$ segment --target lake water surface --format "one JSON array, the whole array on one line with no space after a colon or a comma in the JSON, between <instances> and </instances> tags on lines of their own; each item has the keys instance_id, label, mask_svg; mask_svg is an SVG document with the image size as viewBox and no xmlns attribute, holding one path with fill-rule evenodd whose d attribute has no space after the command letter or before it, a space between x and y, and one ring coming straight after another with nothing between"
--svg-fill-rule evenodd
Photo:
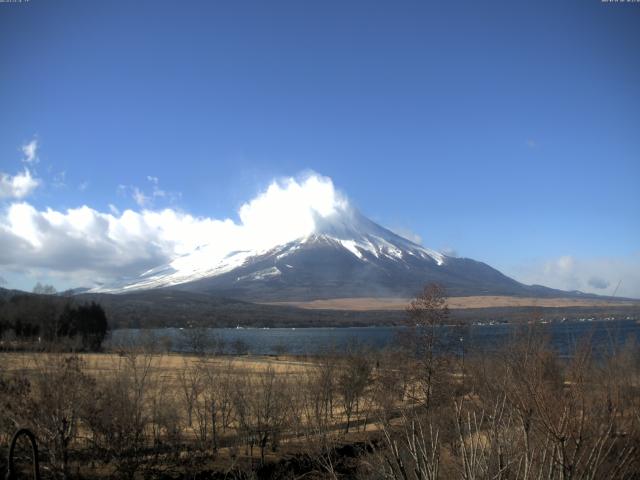
<instances>
[{"instance_id":1,"label":"lake water surface","mask_svg":"<svg viewBox=\"0 0 640 480\"><path fill-rule=\"evenodd\" d=\"M408 330L404 327L381 326L377 327L325 328L213 328L191 332L175 328L143 330L125 329L113 331L109 344L113 346L146 342L150 337L157 341L168 344L173 351L185 352L190 350L190 335L196 332L209 339L221 339L225 353L248 352L252 354L265 355L277 353L302 354L317 354L334 350L340 352L355 344L380 349L392 345L403 331ZM582 338L588 339L596 349L609 349L613 346L620 346L634 337L640 341L640 321L633 319L613 320L573 321L539 324L535 327L548 337L553 347L562 355L568 355ZM455 340L454 344L459 346L459 351L492 351L498 349L515 336L524 335L527 328L508 324L492 324L488 325L470 325L463 330L443 327L443 334ZM217 348L212 345L211 350Z\"/></svg>"}]
</instances>

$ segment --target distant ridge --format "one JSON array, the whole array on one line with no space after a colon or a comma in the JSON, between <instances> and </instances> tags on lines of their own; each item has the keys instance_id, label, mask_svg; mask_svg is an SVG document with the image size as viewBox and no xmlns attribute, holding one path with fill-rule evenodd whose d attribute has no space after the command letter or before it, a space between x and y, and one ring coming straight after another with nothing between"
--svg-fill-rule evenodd
<instances>
[{"instance_id":1,"label":"distant ridge","mask_svg":"<svg viewBox=\"0 0 640 480\"><path fill-rule=\"evenodd\" d=\"M325 327L385 325L398 325L406 323L406 315L402 304L397 304L392 310L383 304L378 308L356 309L344 304L342 309L328 308L302 309L295 305L271 305L259 304L202 293L160 288L121 294L89 293L78 294L73 298L79 302L97 301L105 308L111 329L138 328L192 327L197 326L234 328L238 326L262 328L269 327ZM486 306L479 308L457 308L456 303L461 297L451 297L451 316L457 320L473 322L519 322L542 318L550 320L589 318L640 318L640 301L607 305L595 300L593 305L569 306ZM0 288L0 323L9 319L2 319L2 305L16 295L42 296L38 294ZM51 301L62 304L67 300L61 295L48 295Z\"/></svg>"}]
</instances>

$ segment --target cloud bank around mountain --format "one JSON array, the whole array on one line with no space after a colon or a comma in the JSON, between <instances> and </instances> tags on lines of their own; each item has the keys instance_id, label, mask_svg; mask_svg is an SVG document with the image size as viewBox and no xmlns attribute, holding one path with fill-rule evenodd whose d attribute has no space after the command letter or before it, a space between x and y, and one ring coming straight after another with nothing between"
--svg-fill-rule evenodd
<instances>
[{"instance_id":1,"label":"cloud bank around mountain","mask_svg":"<svg viewBox=\"0 0 640 480\"><path fill-rule=\"evenodd\" d=\"M139 211L128 209L121 212L111 204L108 212L102 212L85 205L61 211L49 208L40 211L27 201L13 201L5 205L0 218L0 269L36 278L44 274L68 284L88 286L135 276L146 270L169 262L198 248L207 256L207 260L214 260L236 250L261 250L305 236L313 231L317 216L325 217L349 205L347 199L336 190L331 179L311 173L303 179L288 178L272 182L267 189L239 208L239 220L196 217L171 207L160 210L143 209ZM154 176L152 183L159 183Z\"/></svg>"}]
</instances>

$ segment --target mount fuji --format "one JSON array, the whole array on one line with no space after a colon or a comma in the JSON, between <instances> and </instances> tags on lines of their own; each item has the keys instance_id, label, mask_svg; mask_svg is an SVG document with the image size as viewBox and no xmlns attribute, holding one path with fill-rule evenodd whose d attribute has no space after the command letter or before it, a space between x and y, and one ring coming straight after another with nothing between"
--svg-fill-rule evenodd
<instances>
[{"instance_id":1,"label":"mount fuji","mask_svg":"<svg viewBox=\"0 0 640 480\"><path fill-rule=\"evenodd\" d=\"M125 293L156 289L167 289L210 294L256 302L301 301L320 299L359 297L407 297L415 295L426 283L435 282L443 285L450 296L497 295L551 297L567 296L568 292L537 286L528 286L508 277L486 264L472 259L452 257L424 247L398 235L370 220L346 203L340 203L321 212L310 208L311 225L302 235L287 241L258 248L239 249L220 254L215 241L204 244L166 264L150 270L135 278L113 285L93 289L91 293Z\"/></svg>"}]
</instances>

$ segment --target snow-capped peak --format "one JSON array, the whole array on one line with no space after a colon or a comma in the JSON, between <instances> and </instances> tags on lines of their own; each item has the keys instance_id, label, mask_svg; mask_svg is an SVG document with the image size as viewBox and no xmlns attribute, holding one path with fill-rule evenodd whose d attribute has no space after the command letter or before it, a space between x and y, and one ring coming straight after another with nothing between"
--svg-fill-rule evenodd
<instances>
[{"instance_id":1,"label":"snow-capped peak","mask_svg":"<svg viewBox=\"0 0 640 480\"><path fill-rule=\"evenodd\" d=\"M335 240L357 257L363 259L363 253L368 252L375 257L386 256L392 258L401 259L406 255L411 255L432 258L439 266L444 262L445 256L438 252L423 247L384 228L370 220L353 208L345 208L341 212L319 219L316 223L316 228L313 234Z\"/></svg>"},{"instance_id":2,"label":"snow-capped peak","mask_svg":"<svg viewBox=\"0 0 640 480\"><path fill-rule=\"evenodd\" d=\"M146 289L179 285L197 280L216 277L246 265L255 259L272 254L275 262L281 260L310 244L320 242L330 243L347 251L360 261L367 262L382 258L403 263L409 256L433 261L436 265L442 265L446 258L443 254L420 246L374 223L347 204L343 204L324 215L314 210L312 214L314 226L307 234L282 244L272 245L256 249L235 250L221 256L215 254L216 250L214 243L201 245L192 252L179 256L168 264L147 271L138 277L118 285L96 289L94 291L118 293ZM258 281L277 277L282 272L275 266L248 274L238 275L236 281L249 280ZM287 264L285 271L294 268Z\"/></svg>"}]
</instances>

